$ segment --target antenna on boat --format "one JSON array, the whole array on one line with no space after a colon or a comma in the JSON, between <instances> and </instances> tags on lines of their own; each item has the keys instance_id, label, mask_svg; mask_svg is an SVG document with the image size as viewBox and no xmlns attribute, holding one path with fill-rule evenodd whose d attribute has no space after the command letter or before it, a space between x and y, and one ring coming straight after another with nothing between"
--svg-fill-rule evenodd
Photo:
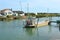
<instances>
[{"instance_id":1,"label":"antenna on boat","mask_svg":"<svg viewBox=\"0 0 60 40\"><path fill-rule=\"evenodd\" d=\"M20 8L21 6L20 10L22 11L22 5L21 0L20 1Z\"/></svg>"}]
</instances>

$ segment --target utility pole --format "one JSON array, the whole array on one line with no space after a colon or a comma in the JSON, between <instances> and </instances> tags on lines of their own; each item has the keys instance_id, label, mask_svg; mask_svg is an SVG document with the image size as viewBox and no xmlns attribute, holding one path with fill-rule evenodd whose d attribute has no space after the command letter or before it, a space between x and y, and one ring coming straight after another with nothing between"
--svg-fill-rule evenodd
<instances>
[{"instance_id":1,"label":"utility pole","mask_svg":"<svg viewBox=\"0 0 60 40\"><path fill-rule=\"evenodd\" d=\"M49 12L49 8L47 8L47 14Z\"/></svg>"},{"instance_id":2,"label":"utility pole","mask_svg":"<svg viewBox=\"0 0 60 40\"><path fill-rule=\"evenodd\" d=\"M49 20L50 22L52 20L52 16L50 14L49 14L47 15L49 16L50 15ZM48 12L49 13L49 8L47 10L47 14Z\"/></svg>"}]
</instances>

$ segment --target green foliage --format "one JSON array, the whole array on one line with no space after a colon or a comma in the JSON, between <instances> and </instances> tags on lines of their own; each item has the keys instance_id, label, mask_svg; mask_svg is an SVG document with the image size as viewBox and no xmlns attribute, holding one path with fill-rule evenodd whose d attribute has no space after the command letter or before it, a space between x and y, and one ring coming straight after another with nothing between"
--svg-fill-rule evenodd
<instances>
[{"instance_id":1,"label":"green foliage","mask_svg":"<svg viewBox=\"0 0 60 40\"><path fill-rule=\"evenodd\" d=\"M37 13L37 15L34 14L36 13L25 13L26 16L36 16L37 18L42 17L55 17L60 16L60 14L58 13Z\"/></svg>"}]
</instances>

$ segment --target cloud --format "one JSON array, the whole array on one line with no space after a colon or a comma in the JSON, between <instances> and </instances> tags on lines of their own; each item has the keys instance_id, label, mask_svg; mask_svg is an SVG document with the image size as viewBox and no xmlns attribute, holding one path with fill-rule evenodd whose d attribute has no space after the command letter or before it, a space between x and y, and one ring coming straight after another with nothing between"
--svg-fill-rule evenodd
<instances>
[{"instance_id":1,"label":"cloud","mask_svg":"<svg viewBox=\"0 0 60 40\"><path fill-rule=\"evenodd\" d=\"M58 7L60 2L60 0L28 0L30 1L22 2L24 6L26 3L29 3L30 7Z\"/></svg>"}]
</instances>

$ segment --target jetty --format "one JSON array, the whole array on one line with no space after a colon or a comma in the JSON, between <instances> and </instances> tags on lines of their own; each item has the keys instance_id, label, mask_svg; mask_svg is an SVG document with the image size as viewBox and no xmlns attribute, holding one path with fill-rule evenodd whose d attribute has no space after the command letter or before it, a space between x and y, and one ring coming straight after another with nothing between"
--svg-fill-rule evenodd
<instances>
[{"instance_id":1,"label":"jetty","mask_svg":"<svg viewBox=\"0 0 60 40\"><path fill-rule=\"evenodd\" d=\"M51 25L51 23L55 23L60 24L60 20L55 20L57 21L49 21L48 25Z\"/></svg>"}]
</instances>

